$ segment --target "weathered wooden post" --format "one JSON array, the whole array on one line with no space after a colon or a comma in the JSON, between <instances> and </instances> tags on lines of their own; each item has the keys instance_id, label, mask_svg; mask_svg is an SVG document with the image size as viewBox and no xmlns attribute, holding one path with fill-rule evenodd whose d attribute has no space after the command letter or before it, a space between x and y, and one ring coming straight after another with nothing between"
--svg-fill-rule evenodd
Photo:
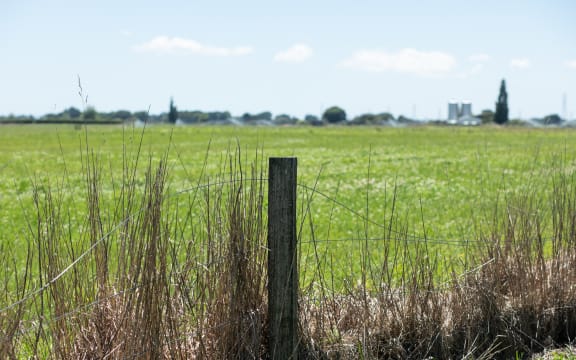
<instances>
[{"instance_id":1,"label":"weathered wooden post","mask_svg":"<svg viewBox=\"0 0 576 360\"><path fill-rule=\"evenodd\" d=\"M269 336L271 356L272 360L293 359L298 358L298 283L296 235L296 203L297 173L297 158L269 158L268 222L268 286Z\"/></svg>"}]
</instances>

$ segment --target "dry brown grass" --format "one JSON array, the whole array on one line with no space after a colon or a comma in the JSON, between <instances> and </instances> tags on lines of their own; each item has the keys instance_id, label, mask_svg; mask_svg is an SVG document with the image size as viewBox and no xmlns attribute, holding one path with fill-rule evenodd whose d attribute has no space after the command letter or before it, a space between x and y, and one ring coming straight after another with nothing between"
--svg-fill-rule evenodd
<instances>
[{"instance_id":1,"label":"dry brown grass","mask_svg":"<svg viewBox=\"0 0 576 360\"><path fill-rule=\"evenodd\" d=\"M426 246L426 241L411 251L390 251L365 247L367 258L370 251L385 251L384 263L404 265L401 276L394 278L390 272L395 268L375 264L385 271L366 281L375 270L365 267L362 284L348 290L346 295L339 294L324 283L319 301L302 300L302 317L308 334L332 358L416 358L440 358L444 359L471 358L524 358L536 352L570 343L576 335L576 183L573 176L558 171L551 180L551 191L545 199L535 197L534 192L507 197L504 208L495 209L489 232L479 235L470 254L471 264L479 264L459 276L453 270L451 282L441 282L438 276L439 262ZM553 224L547 229L543 224L546 220Z\"/></svg>"}]
</instances>

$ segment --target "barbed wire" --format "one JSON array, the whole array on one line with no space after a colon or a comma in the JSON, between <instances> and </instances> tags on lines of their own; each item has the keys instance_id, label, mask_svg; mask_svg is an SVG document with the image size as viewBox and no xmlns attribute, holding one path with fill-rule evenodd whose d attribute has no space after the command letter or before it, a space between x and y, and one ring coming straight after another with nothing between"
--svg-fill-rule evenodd
<instances>
[{"instance_id":1,"label":"barbed wire","mask_svg":"<svg viewBox=\"0 0 576 360\"><path fill-rule=\"evenodd\" d=\"M481 243L483 240L453 240L433 238L423 235L416 235L402 232L380 223L374 221L337 199L330 196L314 187L314 188L302 183L298 183L297 186L308 191L311 191L317 194L339 206L365 222L386 230L397 235L394 240L414 243L423 242L430 244L464 246L468 246L473 243ZM0 314L10 310L42 293L72 269L95 249L99 245L122 227L138 216L142 212L147 208L143 206L130 215L124 218L96 241L92 245L69 264L63 270L40 287L34 290L15 302L5 307L0 309ZM265 182L269 180L265 177L232 179L225 181L210 182L177 191L167 195L167 198L179 197L183 194L211 187L228 185L236 183L243 183L247 181ZM388 238L353 238L331 239L313 239L301 241L303 243L367 241L384 241Z\"/></svg>"},{"instance_id":2,"label":"barbed wire","mask_svg":"<svg viewBox=\"0 0 576 360\"><path fill-rule=\"evenodd\" d=\"M305 184L299 184L297 185L307 190L312 191L321 196L327 200L332 202L337 205L346 210L367 223L375 226L395 234L403 237L398 239L406 240L406 238L411 238L415 241L422 241L442 243L452 242L456 242L460 243L460 241L456 241L432 238L428 236L424 235L416 235L405 232L399 231L390 227L385 224L382 224L368 218L363 214L353 209L341 201L330 196L319 190L310 187Z\"/></svg>"},{"instance_id":3,"label":"barbed wire","mask_svg":"<svg viewBox=\"0 0 576 360\"><path fill-rule=\"evenodd\" d=\"M67 266L63 270L40 287L24 296L23 298L5 307L0 309L0 313L4 313L42 293L62 277L95 249L100 244L111 236L115 232L119 230L123 226L146 210L145 206L142 207L126 217L113 227L96 241L86 250L81 254ZM185 193L195 191L213 186L220 186L239 182L261 180L265 180L260 178L245 178L243 179L231 180L212 183L201 184L195 187L190 188L178 191L174 193L167 195L168 198L179 196Z\"/></svg>"},{"instance_id":4,"label":"barbed wire","mask_svg":"<svg viewBox=\"0 0 576 360\"><path fill-rule=\"evenodd\" d=\"M38 322L28 327L19 330L19 334L24 334L36 328L41 324L44 325L58 321L62 319L67 318L82 311L101 304L111 299L134 291L146 285L146 283L140 283L129 288L121 290L117 292L91 302L80 306L66 313L42 322ZM493 261L495 259L491 259L490 261L464 273L459 275L459 277L463 277L470 273L478 271L482 267ZM196 264L206 269L213 264L222 263L223 260L205 264L201 263ZM326 241L332 241L367 240L358 238L359 239L350 239L328 240ZM367 239L373 241L384 239L375 238L373 239ZM33 319L28 319L27 322L33 322ZM5 336L3 340L7 340L9 338Z\"/></svg>"},{"instance_id":5,"label":"barbed wire","mask_svg":"<svg viewBox=\"0 0 576 360\"><path fill-rule=\"evenodd\" d=\"M93 250L101 243L110 236L113 232L117 230L122 226L128 223L136 214L134 214L129 216L115 226L104 235L100 239L96 241L86 250L67 266L59 273L39 288L33 291L14 303L4 308L0 309L0 313L7 311L36 296L43 292L54 283L63 276L69 271Z\"/></svg>"},{"instance_id":6,"label":"barbed wire","mask_svg":"<svg viewBox=\"0 0 576 360\"><path fill-rule=\"evenodd\" d=\"M471 241L467 240L460 241L458 240L446 240L430 239L414 237L408 238L403 238L397 237L393 238L377 237L359 237L355 238L349 238L327 239L319 239L315 238L310 240L300 241L300 243L304 244L327 243L354 242L380 242L389 241L411 243L425 244L432 245L450 245L468 247L472 241L472 243L481 242L476 240Z\"/></svg>"}]
</instances>

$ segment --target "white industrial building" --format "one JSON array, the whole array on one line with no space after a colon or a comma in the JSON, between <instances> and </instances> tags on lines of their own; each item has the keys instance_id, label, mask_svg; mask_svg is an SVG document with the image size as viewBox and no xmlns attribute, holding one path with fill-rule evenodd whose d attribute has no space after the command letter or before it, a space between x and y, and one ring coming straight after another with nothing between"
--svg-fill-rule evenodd
<instances>
[{"instance_id":1,"label":"white industrial building","mask_svg":"<svg viewBox=\"0 0 576 360\"><path fill-rule=\"evenodd\" d=\"M465 125L469 126L480 125L481 121L479 118L473 116L472 111L472 103L469 101L463 101L459 103L455 101L450 101L448 104L448 116L447 123L453 125Z\"/></svg>"}]
</instances>

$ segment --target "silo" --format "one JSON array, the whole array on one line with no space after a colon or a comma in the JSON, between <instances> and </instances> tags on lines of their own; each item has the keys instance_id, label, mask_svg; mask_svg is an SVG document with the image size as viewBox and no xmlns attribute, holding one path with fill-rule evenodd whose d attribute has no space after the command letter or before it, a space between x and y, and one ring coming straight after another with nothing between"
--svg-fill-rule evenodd
<instances>
[{"instance_id":1,"label":"silo","mask_svg":"<svg viewBox=\"0 0 576 360\"><path fill-rule=\"evenodd\" d=\"M461 116L462 117L472 117L472 106L471 102L467 101L463 102L462 101Z\"/></svg>"},{"instance_id":2,"label":"silo","mask_svg":"<svg viewBox=\"0 0 576 360\"><path fill-rule=\"evenodd\" d=\"M448 121L455 121L458 119L459 115L458 103L454 101L450 101L448 104Z\"/></svg>"}]
</instances>

